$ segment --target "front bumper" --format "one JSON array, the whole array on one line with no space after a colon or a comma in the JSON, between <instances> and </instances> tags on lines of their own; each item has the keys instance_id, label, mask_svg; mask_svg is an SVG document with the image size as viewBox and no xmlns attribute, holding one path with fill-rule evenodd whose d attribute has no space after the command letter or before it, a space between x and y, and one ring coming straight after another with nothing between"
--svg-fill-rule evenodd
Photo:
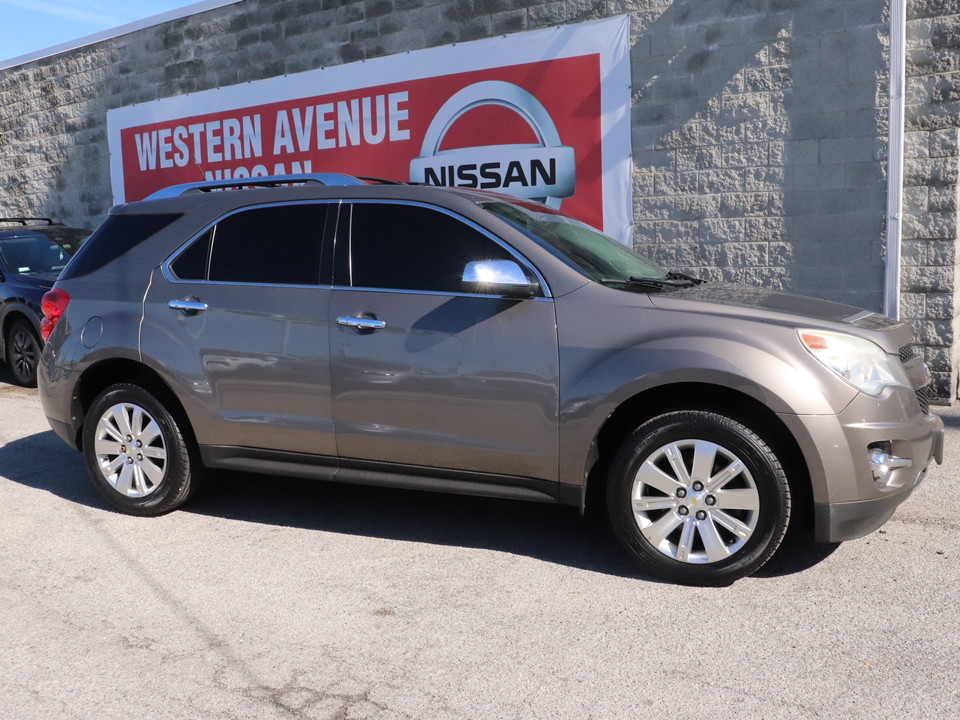
<instances>
[{"instance_id":1,"label":"front bumper","mask_svg":"<svg viewBox=\"0 0 960 720\"><path fill-rule=\"evenodd\" d=\"M881 527L924 479L932 462L942 463L944 427L939 416L922 414L911 390L892 390L879 399L861 395L837 416L781 416L800 444L810 475L814 505L815 538L817 542L833 543L859 538ZM897 458L909 458L909 466L895 468L884 480L875 480L868 459L869 448L876 443L887 443Z\"/></svg>"}]
</instances>

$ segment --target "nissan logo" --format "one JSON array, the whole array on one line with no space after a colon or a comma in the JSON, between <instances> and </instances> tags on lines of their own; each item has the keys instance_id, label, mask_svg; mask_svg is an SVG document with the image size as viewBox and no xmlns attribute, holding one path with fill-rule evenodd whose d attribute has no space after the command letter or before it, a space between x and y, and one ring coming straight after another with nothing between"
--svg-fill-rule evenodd
<instances>
[{"instance_id":1,"label":"nissan logo","mask_svg":"<svg viewBox=\"0 0 960 720\"><path fill-rule=\"evenodd\" d=\"M572 196L575 192L576 168L573 148L562 144L554 122L544 107L531 93L516 85L502 81L483 81L463 88L448 99L438 111L427 130L419 157L410 162L410 181L427 184L501 191L515 196L543 201L552 208L559 209L563 198ZM443 139L456 121L469 110L486 105L498 105L518 113L536 134L537 144L508 144L440 150Z\"/></svg>"}]
</instances>

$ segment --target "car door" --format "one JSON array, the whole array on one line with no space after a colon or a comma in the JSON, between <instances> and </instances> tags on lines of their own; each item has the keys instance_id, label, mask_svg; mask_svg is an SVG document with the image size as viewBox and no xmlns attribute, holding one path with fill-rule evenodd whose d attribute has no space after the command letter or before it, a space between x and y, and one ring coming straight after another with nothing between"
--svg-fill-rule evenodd
<instances>
[{"instance_id":1,"label":"car door","mask_svg":"<svg viewBox=\"0 0 960 720\"><path fill-rule=\"evenodd\" d=\"M534 269L486 231L442 209L407 203L355 202L342 209L337 229L330 311L332 402L341 466L385 463L455 470L555 481L557 477L558 383L558 349L554 305L544 287L539 297L516 299L463 290L462 275L470 261L514 259L533 277Z\"/></svg>"},{"instance_id":2,"label":"car door","mask_svg":"<svg viewBox=\"0 0 960 720\"><path fill-rule=\"evenodd\" d=\"M327 216L335 217L336 203L296 203L255 207L226 215L156 270L146 297L141 344L143 354L161 365L182 399L207 461L241 453L237 448L264 449L327 456L335 467L336 445L330 406L329 356L327 323L330 288L319 285L321 242Z\"/></svg>"}]
</instances>

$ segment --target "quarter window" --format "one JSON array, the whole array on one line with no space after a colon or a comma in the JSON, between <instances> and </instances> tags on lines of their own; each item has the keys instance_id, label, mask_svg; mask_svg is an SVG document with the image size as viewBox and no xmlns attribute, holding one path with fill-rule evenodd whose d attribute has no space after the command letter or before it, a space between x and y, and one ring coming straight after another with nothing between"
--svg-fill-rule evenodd
<instances>
[{"instance_id":1,"label":"quarter window","mask_svg":"<svg viewBox=\"0 0 960 720\"><path fill-rule=\"evenodd\" d=\"M335 284L345 286L451 293L463 293L462 278L466 264L470 261L515 259L509 252L476 229L449 215L425 207L396 204L357 203L352 206L348 243L338 241L346 235L338 232Z\"/></svg>"},{"instance_id":2,"label":"quarter window","mask_svg":"<svg viewBox=\"0 0 960 720\"><path fill-rule=\"evenodd\" d=\"M179 256L171 266L175 275L182 280L195 280L202 281L206 279L209 259L209 247L214 230L210 229L194 242L183 252Z\"/></svg>"}]
</instances>

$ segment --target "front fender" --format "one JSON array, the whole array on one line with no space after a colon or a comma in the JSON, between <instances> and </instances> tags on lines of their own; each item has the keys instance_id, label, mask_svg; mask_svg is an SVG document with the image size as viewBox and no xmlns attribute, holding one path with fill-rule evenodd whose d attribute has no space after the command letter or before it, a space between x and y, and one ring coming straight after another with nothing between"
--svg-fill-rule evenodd
<instances>
[{"instance_id":1,"label":"front fender","mask_svg":"<svg viewBox=\"0 0 960 720\"><path fill-rule=\"evenodd\" d=\"M596 305L571 298L557 301L558 330L560 337L560 481L565 484L582 485L597 436L606 419L624 402L650 390L678 384L696 383L734 391L749 396L779 415L837 415L859 393L821 365L801 346L794 327L734 317L710 318L700 314L661 310L648 303L635 300L622 306L602 306L607 322L596 323Z\"/></svg>"}]
</instances>

